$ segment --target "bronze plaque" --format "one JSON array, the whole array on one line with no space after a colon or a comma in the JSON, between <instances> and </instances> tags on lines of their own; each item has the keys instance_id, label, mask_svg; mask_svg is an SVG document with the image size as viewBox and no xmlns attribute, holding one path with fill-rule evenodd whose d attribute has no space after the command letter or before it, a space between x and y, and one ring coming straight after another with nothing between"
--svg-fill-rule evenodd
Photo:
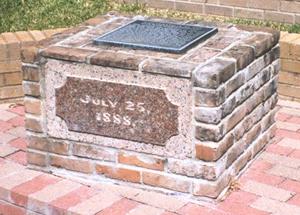
<instances>
[{"instance_id":1,"label":"bronze plaque","mask_svg":"<svg viewBox=\"0 0 300 215\"><path fill-rule=\"evenodd\" d=\"M163 90L132 85L128 85L109 82L71 77L67 77L65 85L55 90L56 102L56 115L62 118L66 123L69 130L79 132L135 141L159 145L164 145L169 138L178 134L178 107L170 102Z\"/></svg>"}]
</instances>

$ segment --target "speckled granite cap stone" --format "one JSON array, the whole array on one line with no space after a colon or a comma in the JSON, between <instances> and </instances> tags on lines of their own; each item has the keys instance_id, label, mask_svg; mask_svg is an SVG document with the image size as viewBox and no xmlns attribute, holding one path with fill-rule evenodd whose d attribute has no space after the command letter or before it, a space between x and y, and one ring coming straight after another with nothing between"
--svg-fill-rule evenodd
<instances>
[{"instance_id":1,"label":"speckled granite cap stone","mask_svg":"<svg viewBox=\"0 0 300 215\"><path fill-rule=\"evenodd\" d=\"M111 183L122 183L131 186L194 198L210 200L219 197L239 173L273 137L275 129L274 118L277 100L277 83L279 67L279 32L268 29L255 29L232 25L163 20L144 17L127 17L115 15L107 15L92 19L77 27L56 35L35 47L22 50L23 69L37 72L36 76L23 81L24 91L28 104L37 104L38 112L26 107L26 126L28 138L28 162L30 168L40 169L56 174L81 178L81 180L101 180ZM217 27L217 33L180 53L170 53L165 51L104 44L93 42L98 38L106 38L107 33L119 29L125 42L128 38L121 27L130 23L142 22L137 20L145 20L150 23L159 21L169 23L166 29L177 32L173 27L179 24L187 24ZM139 36L130 38L132 42L138 43ZM184 43L194 38L183 38ZM154 41L161 38L158 34ZM187 29L191 25L184 25Z\"/></svg>"}]
</instances>

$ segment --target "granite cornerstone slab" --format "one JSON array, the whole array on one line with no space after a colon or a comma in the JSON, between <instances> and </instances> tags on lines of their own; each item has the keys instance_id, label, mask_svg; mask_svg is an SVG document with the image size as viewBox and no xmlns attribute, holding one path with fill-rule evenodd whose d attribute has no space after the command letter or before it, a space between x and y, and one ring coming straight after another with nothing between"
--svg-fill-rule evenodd
<instances>
[{"instance_id":1,"label":"granite cornerstone slab","mask_svg":"<svg viewBox=\"0 0 300 215\"><path fill-rule=\"evenodd\" d=\"M273 137L275 129L274 118L277 100L277 83L279 67L279 32L268 29L261 29L230 25L209 25L213 29L218 28L218 33L198 42L192 47L181 53L171 53L164 50L149 50L138 47L134 48L94 42L97 38L136 20L166 21L141 17L134 18L110 15L106 15L54 36L50 39L42 42L38 47L27 48L22 51L24 78L23 84L25 96L26 124L28 143L28 164L30 168L40 169L60 175L78 177L88 180L101 180L110 183L123 183L132 186L164 192L185 195L195 198L217 198L241 171ZM193 25L202 24L195 22L189 23L177 21L168 21L174 23Z\"/></svg>"}]
</instances>

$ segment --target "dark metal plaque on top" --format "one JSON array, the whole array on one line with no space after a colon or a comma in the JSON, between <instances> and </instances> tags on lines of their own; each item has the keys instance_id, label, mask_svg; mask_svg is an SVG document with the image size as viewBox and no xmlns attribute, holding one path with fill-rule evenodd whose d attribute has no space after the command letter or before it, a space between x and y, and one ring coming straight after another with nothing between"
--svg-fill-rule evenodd
<instances>
[{"instance_id":1,"label":"dark metal plaque on top","mask_svg":"<svg viewBox=\"0 0 300 215\"><path fill-rule=\"evenodd\" d=\"M165 93L164 90L160 89L130 85L102 81L87 79L83 79L72 77L68 77L65 85L55 90L56 102L56 115L62 118L70 131L93 134L115 138L147 143L164 146L169 138L178 134L178 106L170 102Z\"/></svg>"},{"instance_id":2,"label":"dark metal plaque on top","mask_svg":"<svg viewBox=\"0 0 300 215\"><path fill-rule=\"evenodd\" d=\"M163 22L159 22L144 20L137 20L130 23L105 34L95 39L94 42L96 44L101 44L122 46L135 48L146 49L176 53L180 53L186 51L187 49L208 38L217 32L217 28L209 27L205 27L197 25L193 25L173 23Z\"/></svg>"}]
</instances>

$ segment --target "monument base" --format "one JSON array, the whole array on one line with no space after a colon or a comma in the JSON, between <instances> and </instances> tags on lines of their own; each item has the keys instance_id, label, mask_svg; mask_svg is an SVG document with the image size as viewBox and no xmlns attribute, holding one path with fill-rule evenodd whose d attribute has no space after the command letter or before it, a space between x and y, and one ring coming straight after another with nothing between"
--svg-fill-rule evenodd
<instances>
[{"instance_id":1,"label":"monument base","mask_svg":"<svg viewBox=\"0 0 300 215\"><path fill-rule=\"evenodd\" d=\"M85 180L106 181L110 183L124 183L133 186L173 193L183 193L190 196L216 198L231 182L239 173L273 137L275 129L274 122L277 99L277 83L279 68L279 49L278 45L279 33L268 29L243 29L237 26L217 25L220 32L186 52L179 54L94 44L93 40L105 33L132 21L135 18L103 16L95 26L83 26L56 35L50 40L43 42L39 48L24 49L22 53L24 79L23 84L25 96L26 124L28 140L28 167L58 174L79 177Z\"/></svg>"}]
</instances>

